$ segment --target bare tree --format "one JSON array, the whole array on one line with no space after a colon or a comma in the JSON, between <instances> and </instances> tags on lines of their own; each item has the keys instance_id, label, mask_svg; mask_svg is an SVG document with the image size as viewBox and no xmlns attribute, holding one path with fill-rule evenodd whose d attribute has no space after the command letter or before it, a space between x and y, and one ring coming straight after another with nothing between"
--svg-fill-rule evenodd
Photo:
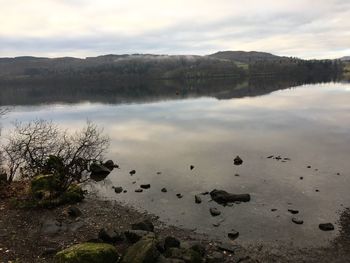
<instances>
[{"instance_id":1,"label":"bare tree","mask_svg":"<svg viewBox=\"0 0 350 263\"><path fill-rule=\"evenodd\" d=\"M85 171L88 171L90 165L95 162L102 160L104 152L107 150L109 143L108 137L102 135L102 131L94 124L88 121L85 127L81 130L71 134L66 131L61 129L56 125L50 121L40 120L36 120L26 124L20 123L16 123L14 129L9 135L8 142L3 148L4 156L9 175L8 181L12 181L17 174L25 178L31 178L39 174L54 174L58 176L60 185L62 191L66 190L73 182L81 182Z\"/></svg>"}]
</instances>

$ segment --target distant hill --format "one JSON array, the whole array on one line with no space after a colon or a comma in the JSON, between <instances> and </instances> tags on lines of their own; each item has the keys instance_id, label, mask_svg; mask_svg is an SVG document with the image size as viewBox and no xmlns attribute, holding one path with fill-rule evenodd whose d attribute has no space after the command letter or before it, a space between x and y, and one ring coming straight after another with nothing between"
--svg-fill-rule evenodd
<instances>
[{"instance_id":1,"label":"distant hill","mask_svg":"<svg viewBox=\"0 0 350 263\"><path fill-rule=\"evenodd\" d=\"M223 59L243 63L251 63L259 61L274 61L283 60L287 60L290 58L274 55L270 53L253 51L245 52L247 51L221 51L207 56L214 58Z\"/></svg>"},{"instance_id":2,"label":"distant hill","mask_svg":"<svg viewBox=\"0 0 350 263\"><path fill-rule=\"evenodd\" d=\"M350 56L345 56L339 59L342 61L349 61L350 63Z\"/></svg>"},{"instance_id":3,"label":"distant hill","mask_svg":"<svg viewBox=\"0 0 350 263\"><path fill-rule=\"evenodd\" d=\"M84 59L69 57L53 58L31 57L0 58L0 82L4 84L16 82L28 83L28 81L37 82L54 82L58 81L65 82L84 82L119 81L138 79L142 80L169 79L183 79L181 80L212 78L224 78L228 77L241 78L248 76L267 75L287 75L297 77L303 76L313 78L317 75L325 75L334 74L340 71L340 66L334 61L318 60L306 60L277 56L269 53L253 51L249 52L239 51L222 51L207 56L189 55L166 55L140 54L106 55L94 57L88 57Z\"/></svg>"}]
</instances>

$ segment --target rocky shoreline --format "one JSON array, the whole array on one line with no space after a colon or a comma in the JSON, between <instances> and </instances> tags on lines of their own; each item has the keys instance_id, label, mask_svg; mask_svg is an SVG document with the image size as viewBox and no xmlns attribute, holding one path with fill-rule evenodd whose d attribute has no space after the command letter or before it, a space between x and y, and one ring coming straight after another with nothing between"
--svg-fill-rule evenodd
<instances>
[{"instance_id":1,"label":"rocky shoreline","mask_svg":"<svg viewBox=\"0 0 350 263\"><path fill-rule=\"evenodd\" d=\"M131 232L135 236L132 232L143 231L134 227L136 223L146 220L155 227L151 231L156 238L157 242L163 242L167 239L181 243L178 247L188 249L194 246L200 248L202 262L326 262L347 262L350 252L349 231L344 228L344 233L327 248L296 248L284 245L259 243L246 247L241 247L233 232L231 242L221 243L211 239L207 236L194 231L167 225L158 220L157 216L139 212L132 208L114 201L100 200L90 193L84 201L73 206L66 205L51 209L22 209L14 207L10 198L3 198L0 202L0 263L21 262L28 263L55 262L54 256L57 252L77 244L87 242L106 242L111 233L120 233ZM132 244L129 239L112 243L120 254L124 254ZM349 213L342 217L343 225L349 225ZM170 261L163 256L157 261L162 262L192 262L190 261Z\"/></svg>"}]
</instances>

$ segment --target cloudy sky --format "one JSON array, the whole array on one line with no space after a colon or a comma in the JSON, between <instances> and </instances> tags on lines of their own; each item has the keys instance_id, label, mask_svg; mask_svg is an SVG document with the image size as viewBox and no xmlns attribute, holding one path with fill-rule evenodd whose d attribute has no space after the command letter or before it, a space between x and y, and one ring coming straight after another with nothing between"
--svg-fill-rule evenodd
<instances>
[{"instance_id":1,"label":"cloudy sky","mask_svg":"<svg viewBox=\"0 0 350 263\"><path fill-rule=\"evenodd\" d=\"M280 55L295 56L305 58L333 58L350 55L350 0L344 0L197 0L58 0L0 0L0 57L8 57L24 55L47 56L69 56L84 57L112 53L116 54L127 53L195 54L207 54L222 50L254 50L270 52Z\"/></svg>"}]
</instances>

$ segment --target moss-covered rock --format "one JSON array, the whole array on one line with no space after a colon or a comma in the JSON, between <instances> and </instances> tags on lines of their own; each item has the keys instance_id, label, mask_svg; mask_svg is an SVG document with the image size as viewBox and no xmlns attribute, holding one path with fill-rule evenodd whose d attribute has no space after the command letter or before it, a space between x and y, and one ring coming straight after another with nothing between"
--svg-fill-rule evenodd
<instances>
[{"instance_id":1,"label":"moss-covered rock","mask_svg":"<svg viewBox=\"0 0 350 263\"><path fill-rule=\"evenodd\" d=\"M81 202L84 198L85 191L78 185L77 184L73 184L61 195L60 200L62 204L73 204L79 202Z\"/></svg>"},{"instance_id":2,"label":"moss-covered rock","mask_svg":"<svg viewBox=\"0 0 350 263\"><path fill-rule=\"evenodd\" d=\"M150 236L146 236L136 243L128 248L122 260L122 263L155 263L160 254L156 247L156 243L157 243L155 238Z\"/></svg>"},{"instance_id":3,"label":"moss-covered rock","mask_svg":"<svg viewBox=\"0 0 350 263\"><path fill-rule=\"evenodd\" d=\"M119 258L118 252L115 247L109 244L99 243L84 243L75 245L56 254L55 259L57 263L114 263L118 262Z\"/></svg>"},{"instance_id":4,"label":"moss-covered rock","mask_svg":"<svg viewBox=\"0 0 350 263\"><path fill-rule=\"evenodd\" d=\"M85 193L83 189L77 184L72 184L66 191L62 191L60 181L58 176L49 174L51 175L40 175L33 178L31 182L31 191L35 201L37 202L37 206L48 208L56 207L56 206L64 204L73 204L82 201L84 198Z\"/></svg>"}]
</instances>

